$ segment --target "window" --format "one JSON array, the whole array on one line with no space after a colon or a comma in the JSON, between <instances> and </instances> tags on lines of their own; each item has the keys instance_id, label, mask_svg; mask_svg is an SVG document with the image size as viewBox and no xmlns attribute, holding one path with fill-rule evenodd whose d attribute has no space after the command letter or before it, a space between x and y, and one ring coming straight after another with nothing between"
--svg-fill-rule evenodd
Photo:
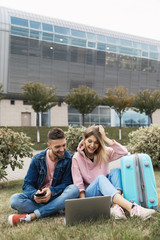
<instances>
[{"instance_id":1,"label":"window","mask_svg":"<svg viewBox=\"0 0 160 240\"><path fill-rule=\"evenodd\" d=\"M159 57L158 53L150 52L150 58L154 59L158 59L158 55Z\"/></svg>"},{"instance_id":2,"label":"window","mask_svg":"<svg viewBox=\"0 0 160 240\"><path fill-rule=\"evenodd\" d=\"M72 45L77 46L87 47L86 46L86 40L76 38L72 38Z\"/></svg>"},{"instance_id":3,"label":"window","mask_svg":"<svg viewBox=\"0 0 160 240\"><path fill-rule=\"evenodd\" d=\"M54 26L55 32L60 34L69 35L70 35L70 29L68 28L58 26Z\"/></svg>"},{"instance_id":4,"label":"window","mask_svg":"<svg viewBox=\"0 0 160 240\"><path fill-rule=\"evenodd\" d=\"M42 35L43 40L52 41L53 41L53 34L49 33L43 32L43 37Z\"/></svg>"},{"instance_id":5,"label":"window","mask_svg":"<svg viewBox=\"0 0 160 240\"><path fill-rule=\"evenodd\" d=\"M77 48L73 47L71 47L71 62L77 62L78 52L77 53Z\"/></svg>"},{"instance_id":6,"label":"window","mask_svg":"<svg viewBox=\"0 0 160 240\"><path fill-rule=\"evenodd\" d=\"M87 49L86 52L86 63L90 65L94 64L94 51L90 49Z\"/></svg>"},{"instance_id":7,"label":"window","mask_svg":"<svg viewBox=\"0 0 160 240\"><path fill-rule=\"evenodd\" d=\"M67 59L67 46L63 45L65 46L60 46L59 44L55 44L54 47L54 52L53 50L54 54L54 59L57 60L66 61Z\"/></svg>"},{"instance_id":8,"label":"window","mask_svg":"<svg viewBox=\"0 0 160 240\"><path fill-rule=\"evenodd\" d=\"M10 40L11 48L10 46L11 54L22 55L28 56L28 38L24 38L15 36L11 36L11 42Z\"/></svg>"},{"instance_id":9,"label":"window","mask_svg":"<svg viewBox=\"0 0 160 240\"><path fill-rule=\"evenodd\" d=\"M88 42L88 47L92 48L96 48L96 43L94 42Z\"/></svg>"},{"instance_id":10,"label":"window","mask_svg":"<svg viewBox=\"0 0 160 240\"><path fill-rule=\"evenodd\" d=\"M141 44L137 42L133 42L133 47L137 49L140 49L141 48Z\"/></svg>"},{"instance_id":11,"label":"window","mask_svg":"<svg viewBox=\"0 0 160 240\"><path fill-rule=\"evenodd\" d=\"M87 32L87 38L91 40L97 40L97 35L92 33Z\"/></svg>"},{"instance_id":12,"label":"window","mask_svg":"<svg viewBox=\"0 0 160 240\"><path fill-rule=\"evenodd\" d=\"M41 30L41 23L39 22L34 21L30 21L30 28L32 28L36 29Z\"/></svg>"},{"instance_id":13,"label":"window","mask_svg":"<svg viewBox=\"0 0 160 240\"><path fill-rule=\"evenodd\" d=\"M65 36L59 35L55 35L55 37L54 41L60 43L65 44L69 44L70 42L70 38Z\"/></svg>"},{"instance_id":14,"label":"window","mask_svg":"<svg viewBox=\"0 0 160 240\"><path fill-rule=\"evenodd\" d=\"M141 56L141 50L133 49L132 52L133 55L136 56Z\"/></svg>"},{"instance_id":15,"label":"window","mask_svg":"<svg viewBox=\"0 0 160 240\"><path fill-rule=\"evenodd\" d=\"M118 66L117 65L117 58L115 53L106 53L106 67L110 69L114 69L117 70Z\"/></svg>"},{"instance_id":16,"label":"window","mask_svg":"<svg viewBox=\"0 0 160 240\"><path fill-rule=\"evenodd\" d=\"M11 17L11 24L12 24L20 26L28 27L28 20L20 18L15 17Z\"/></svg>"},{"instance_id":17,"label":"window","mask_svg":"<svg viewBox=\"0 0 160 240\"><path fill-rule=\"evenodd\" d=\"M148 57L148 52L142 52L142 56L144 57Z\"/></svg>"},{"instance_id":18,"label":"window","mask_svg":"<svg viewBox=\"0 0 160 240\"><path fill-rule=\"evenodd\" d=\"M120 40L120 45L132 47L132 41L121 39Z\"/></svg>"},{"instance_id":19,"label":"window","mask_svg":"<svg viewBox=\"0 0 160 240\"><path fill-rule=\"evenodd\" d=\"M106 44L100 43L97 44L97 49L100 50L104 50L105 52L106 48Z\"/></svg>"},{"instance_id":20,"label":"window","mask_svg":"<svg viewBox=\"0 0 160 240\"><path fill-rule=\"evenodd\" d=\"M101 66L105 66L105 52L99 51L97 51L97 60L96 58L97 62L97 65Z\"/></svg>"},{"instance_id":21,"label":"window","mask_svg":"<svg viewBox=\"0 0 160 240\"><path fill-rule=\"evenodd\" d=\"M23 105L29 105L28 100L23 100Z\"/></svg>"},{"instance_id":22,"label":"window","mask_svg":"<svg viewBox=\"0 0 160 240\"><path fill-rule=\"evenodd\" d=\"M148 45L143 43L141 43L141 48L144 50L148 50Z\"/></svg>"},{"instance_id":23,"label":"window","mask_svg":"<svg viewBox=\"0 0 160 240\"><path fill-rule=\"evenodd\" d=\"M10 100L10 104L12 105L15 105L15 100Z\"/></svg>"},{"instance_id":24,"label":"window","mask_svg":"<svg viewBox=\"0 0 160 240\"><path fill-rule=\"evenodd\" d=\"M116 52L114 53L118 52L118 47L116 46L107 44L106 47L106 51L109 52Z\"/></svg>"},{"instance_id":25,"label":"window","mask_svg":"<svg viewBox=\"0 0 160 240\"><path fill-rule=\"evenodd\" d=\"M71 32L72 36L81 37L82 38L86 38L86 33L82 31L71 29Z\"/></svg>"},{"instance_id":26,"label":"window","mask_svg":"<svg viewBox=\"0 0 160 240\"><path fill-rule=\"evenodd\" d=\"M24 36L28 37L29 34L29 30L28 29L19 27L11 26L11 34L13 35L22 36L26 37Z\"/></svg>"},{"instance_id":27,"label":"window","mask_svg":"<svg viewBox=\"0 0 160 240\"><path fill-rule=\"evenodd\" d=\"M42 57L48 59L53 59L53 55L54 47L52 46L51 45L49 42L42 42Z\"/></svg>"},{"instance_id":28,"label":"window","mask_svg":"<svg viewBox=\"0 0 160 240\"><path fill-rule=\"evenodd\" d=\"M53 32L53 26L49 24L42 23L42 27L44 31Z\"/></svg>"},{"instance_id":29,"label":"window","mask_svg":"<svg viewBox=\"0 0 160 240\"><path fill-rule=\"evenodd\" d=\"M98 33L97 38L97 40L102 42L106 42L106 37L103 35L99 35Z\"/></svg>"},{"instance_id":30,"label":"window","mask_svg":"<svg viewBox=\"0 0 160 240\"><path fill-rule=\"evenodd\" d=\"M157 46L153 45L149 45L150 52L151 51L158 52L158 50Z\"/></svg>"},{"instance_id":31,"label":"window","mask_svg":"<svg viewBox=\"0 0 160 240\"><path fill-rule=\"evenodd\" d=\"M119 47L119 52L123 54L125 54L132 55L133 53L133 49L129 48L121 47Z\"/></svg>"},{"instance_id":32,"label":"window","mask_svg":"<svg viewBox=\"0 0 160 240\"><path fill-rule=\"evenodd\" d=\"M40 31L30 30L30 37L36 39L41 39L41 32Z\"/></svg>"},{"instance_id":33,"label":"window","mask_svg":"<svg viewBox=\"0 0 160 240\"><path fill-rule=\"evenodd\" d=\"M110 43L118 45L119 43L119 39L112 37L107 37L107 42Z\"/></svg>"}]
</instances>

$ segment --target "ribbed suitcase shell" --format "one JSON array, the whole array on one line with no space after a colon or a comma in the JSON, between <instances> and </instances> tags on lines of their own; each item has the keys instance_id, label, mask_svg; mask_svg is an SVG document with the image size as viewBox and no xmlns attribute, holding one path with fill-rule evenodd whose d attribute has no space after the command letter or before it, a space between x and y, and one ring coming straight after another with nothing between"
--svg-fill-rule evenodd
<instances>
[{"instance_id":1,"label":"ribbed suitcase shell","mask_svg":"<svg viewBox=\"0 0 160 240\"><path fill-rule=\"evenodd\" d=\"M157 210L158 210L158 202L156 186L155 178L152 163L149 155L145 154L134 154L132 155L128 155L121 158L121 166L122 180L123 192L124 198L125 198L130 201L132 201L144 207L149 208L153 208Z\"/></svg>"}]
</instances>

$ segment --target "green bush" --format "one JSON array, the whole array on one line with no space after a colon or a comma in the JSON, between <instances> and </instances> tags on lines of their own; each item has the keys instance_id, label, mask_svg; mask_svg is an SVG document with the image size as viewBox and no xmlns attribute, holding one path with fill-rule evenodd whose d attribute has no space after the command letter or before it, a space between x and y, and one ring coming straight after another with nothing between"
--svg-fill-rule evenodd
<instances>
[{"instance_id":1,"label":"green bush","mask_svg":"<svg viewBox=\"0 0 160 240\"><path fill-rule=\"evenodd\" d=\"M152 125L148 127L141 127L137 130L130 133L129 134L129 144L127 145L127 149L128 149L130 153L146 153L151 157L152 161L154 167L159 168L160 166L160 126L154 125Z\"/></svg>"},{"instance_id":2,"label":"green bush","mask_svg":"<svg viewBox=\"0 0 160 240\"><path fill-rule=\"evenodd\" d=\"M75 127L69 126L68 131L65 132L65 134L67 142L67 150L73 153L76 151L79 143L82 140L83 136L83 135L86 129L86 127Z\"/></svg>"},{"instance_id":3,"label":"green bush","mask_svg":"<svg viewBox=\"0 0 160 240\"><path fill-rule=\"evenodd\" d=\"M2 179L6 179L6 174L7 176L6 169L9 164L13 171L17 167L21 169L23 166L23 158L26 157L32 157L32 151L33 149L31 147L30 138L26 136L27 135L21 132L19 133L7 128L1 128L0 131L0 180Z\"/></svg>"}]
</instances>

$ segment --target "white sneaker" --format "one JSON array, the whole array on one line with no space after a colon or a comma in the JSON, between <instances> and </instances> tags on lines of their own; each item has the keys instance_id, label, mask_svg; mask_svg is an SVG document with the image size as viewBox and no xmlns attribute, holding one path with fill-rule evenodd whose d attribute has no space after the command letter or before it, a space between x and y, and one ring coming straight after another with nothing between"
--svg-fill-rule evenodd
<instances>
[{"instance_id":1,"label":"white sneaker","mask_svg":"<svg viewBox=\"0 0 160 240\"><path fill-rule=\"evenodd\" d=\"M115 206L110 208L110 214L113 218L119 220L117 219L122 219L126 220L127 219L125 215L124 211L120 206L116 204Z\"/></svg>"},{"instance_id":2,"label":"white sneaker","mask_svg":"<svg viewBox=\"0 0 160 240\"><path fill-rule=\"evenodd\" d=\"M139 206L140 205L135 205L131 210L130 215L131 217L135 217L134 216L142 218L144 220L150 219L149 218L153 215L157 212L153 209L149 209Z\"/></svg>"}]
</instances>

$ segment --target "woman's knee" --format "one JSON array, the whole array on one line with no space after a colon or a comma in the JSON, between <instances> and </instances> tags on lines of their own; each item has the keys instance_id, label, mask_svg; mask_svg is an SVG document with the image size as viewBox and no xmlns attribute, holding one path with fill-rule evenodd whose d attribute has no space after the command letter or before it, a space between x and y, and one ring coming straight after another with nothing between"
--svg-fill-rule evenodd
<instances>
[{"instance_id":1,"label":"woman's knee","mask_svg":"<svg viewBox=\"0 0 160 240\"><path fill-rule=\"evenodd\" d=\"M111 176L116 175L121 177L121 169L119 168L115 168L111 170L109 175Z\"/></svg>"},{"instance_id":2,"label":"woman's knee","mask_svg":"<svg viewBox=\"0 0 160 240\"><path fill-rule=\"evenodd\" d=\"M100 186L102 183L102 185L108 182L108 181L107 177L103 175L99 175L96 179L97 179L97 182Z\"/></svg>"}]
</instances>

